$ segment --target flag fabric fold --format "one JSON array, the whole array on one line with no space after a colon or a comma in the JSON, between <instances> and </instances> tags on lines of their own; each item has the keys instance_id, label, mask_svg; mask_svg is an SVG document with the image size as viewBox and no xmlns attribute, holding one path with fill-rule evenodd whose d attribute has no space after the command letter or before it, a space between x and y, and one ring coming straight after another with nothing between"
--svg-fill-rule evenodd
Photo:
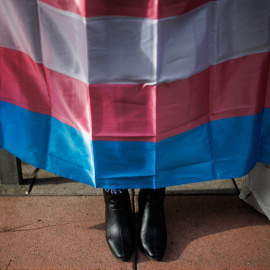
<instances>
[{"instance_id":1,"label":"flag fabric fold","mask_svg":"<svg viewBox=\"0 0 270 270\"><path fill-rule=\"evenodd\" d=\"M87 0L0 0L0 146L30 164L68 178L97 187L112 188L155 188L216 179L239 177L248 173L258 161L270 164L270 2L266 0L219 0L215 1L169 0L127 1Z\"/></svg>"}]
</instances>

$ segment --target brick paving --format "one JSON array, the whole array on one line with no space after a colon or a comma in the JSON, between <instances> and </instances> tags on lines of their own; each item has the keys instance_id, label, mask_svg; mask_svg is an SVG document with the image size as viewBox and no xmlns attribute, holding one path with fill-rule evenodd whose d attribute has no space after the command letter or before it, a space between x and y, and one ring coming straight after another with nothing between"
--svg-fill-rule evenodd
<instances>
[{"instance_id":1,"label":"brick paving","mask_svg":"<svg viewBox=\"0 0 270 270\"><path fill-rule=\"evenodd\" d=\"M138 250L129 262L118 261L111 255L105 240L104 205L102 196L0 196L1 213L0 218L0 269L140 269L270 269L270 223L268 219L254 210L239 199L237 195L180 195L166 195L165 207L168 231L168 246L163 262L150 261ZM134 196L136 210L138 197Z\"/></svg>"}]
</instances>

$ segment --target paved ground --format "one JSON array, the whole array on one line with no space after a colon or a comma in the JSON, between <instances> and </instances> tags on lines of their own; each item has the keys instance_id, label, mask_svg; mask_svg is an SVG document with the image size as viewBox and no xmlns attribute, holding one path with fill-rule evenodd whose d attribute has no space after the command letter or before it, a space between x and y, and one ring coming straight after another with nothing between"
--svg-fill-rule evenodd
<instances>
[{"instance_id":1,"label":"paved ground","mask_svg":"<svg viewBox=\"0 0 270 270\"><path fill-rule=\"evenodd\" d=\"M127 263L116 261L110 252L105 241L104 207L103 198L99 196L50 196L0 197L1 212L0 235L0 269L270 269L269 249L270 245L270 228L268 219L239 200L237 196L212 196L166 196L165 206L168 230L168 242L167 251L163 262L150 261L138 250L136 255Z\"/></svg>"},{"instance_id":2,"label":"paved ground","mask_svg":"<svg viewBox=\"0 0 270 270\"><path fill-rule=\"evenodd\" d=\"M0 222L0 269L100 269L266 269L270 269L270 223L268 219L254 210L239 199L238 195L241 179L220 180L190 185L185 185L168 189L165 201L165 207L168 232L168 242L166 254L162 262L149 261L138 249L131 260L125 263L115 260L108 249L105 239L104 204L101 189L97 189L53 175L25 164L23 171L25 180L22 186L14 186L0 185L0 205L1 209ZM137 196L130 196L137 212Z\"/></svg>"},{"instance_id":3,"label":"paved ground","mask_svg":"<svg viewBox=\"0 0 270 270\"><path fill-rule=\"evenodd\" d=\"M83 196L81 195L90 196L102 196L102 189L96 188L80 183L68 179L62 178L56 175L40 169L38 169L30 165L23 162L22 167L23 178L22 185L0 185L0 196L22 196L26 195L41 196ZM177 186L167 188L167 194L182 195L189 195L196 194L207 195L211 194L228 195L237 195L241 186L241 178L232 180L230 179L221 180ZM137 195L137 190L134 191Z\"/></svg>"}]
</instances>

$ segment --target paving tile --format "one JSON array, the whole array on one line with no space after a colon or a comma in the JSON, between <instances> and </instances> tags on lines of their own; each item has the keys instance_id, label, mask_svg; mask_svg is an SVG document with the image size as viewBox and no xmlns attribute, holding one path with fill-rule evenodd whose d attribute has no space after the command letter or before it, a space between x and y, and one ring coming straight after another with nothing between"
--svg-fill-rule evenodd
<instances>
[{"instance_id":1,"label":"paving tile","mask_svg":"<svg viewBox=\"0 0 270 270\"><path fill-rule=\"evenodd\" d=\"M102 188L95 188L89 185L74 181L64 178L56 176L52 178L37 178L30 195L44 195L48 196L63 195L71 196L78 195L85 195L89 196L91 195L98 196L102 195ZM204 182L175 186L166 188L166 194L175 194L173 195L182 194L190 194L188 195L195 194L237 194L237 191L231 179L225 180L216 180ZM139 190L135 189L135 194L138 195Z\"/></svg>"},{"instance_id":2,"label":"paving tile","mask_svg":"<svg viewBox=\"0 0 270 270\"><path fill-rule=\"evenodd\" d=\"M50 178L36 179L33 187L30 194L32 196L103 196L103 189L101 188L95 188L89 185L88 185L68 179L60 177L56 177L54 178ZM130 191L129 189L130 195L132 195L131 189Z\"/></svg>"},{"instance_id":3,"label":"paving tile","mask_svg":"<svg viewBox=\"0 0 270 270\"><path fill-rule=\"evenodd\" d=\"M270 258L269 254L270 240L270 224L266 217L260 214L244 203L236 196L167 196L165 200L165 206L168 234L168 243L165 256L162 262L151 261L139 251L137 270L150 269L221 269L270 269Z\"/></svg>"},{"instance_id":4,"label":"paving tile","mask_svg":"<svg viewBox=\"0 0 270 270\"><path fill-rule=\"evenodd\" d=\"M35 183L30 194L36 196L40 195L45 196L100 196L104 193L103 192L101 188L95 188L89 185L74 181L64 178L58 177L54 177L56 178L50 178L36 179Z\"/></svg>"},{"instance_id":5,"label":"paving tile","mask_svg":"<svg viewBox=\"0 0 270 270\"><path fill-rule=\"evenodd\" d=\"M232 179L223 179L221 180L214 180L208 181L189 184L180 185L169 187L166 188L166 194L175 195L182 195L203 194L225 194L234 195L238 194L238 192L233 183ZM134 194L138 195L140 189L136 189Z\"/></svg>"},{"instance_id":6,"label":"paving tile","mask_svg":"<svg viewBox=\"0 0 270 270\"><path fill-rule=\"evenodd\" d=\"M176 186L166 188L166 193L169 194L237 194L237 191L232 181L232 179L223 179L221 180L216 180L201 182Z\"/></svg>"},{"instance_id":7,"label":"paving tile","mask_svg":"<svg viewBox=\"0 0 270 270\"><path fill-rule=\"evenodd\" d=\"M88 197L33 197L29 196L27 197L0 197L1 212L0 219L0 269L32 269L30 270L62 269L133 269L133 258L128 262L117 261L110 252L105 239L104 208L103 198L98 196Z\"/></svg>"},{"instance_id":8,"label":"paving tile","mask_svg":"<svg viewBox=\"0 0 270 270\"><path fill-rule=\"evenodd\" d=\"M81 183L64 178L58 177L53 178L40 178L36 179L35 184L31 192L31 195L44 195L48 196L63 195L71 196L78 195L86 195L88 196L92 195L97 196L102 196L102 188L95 188L91 186ZM225 180L216 180L204 182L175 186L166 188L166 194L175 194L173 195L182 194L190 194L232 194L236 195L237 191L231 179ZM138 195L139 189L135 189L135 194Z\"/></svg>"},{"instance_id":9,"label":"paving tile","mask_svg":"<svg viewBox=\"0 0 270 270\"><path fill-rule=\"evenodd\" d=\"M234 178L236 184L239 190L241 190L242 184L244 180L248 175L246 175L238 178Z\"/></svg>"},{"instance_id":10,"label":"paving tile","mask_svg":"<svg viewBox=\"0 0 270 270\"><path fill-rule=\"evenodd\" d=\"M60 177L54 177L52 178L37 178L30 195L55 196L61 195L74 196L74 195L101 196L102 194L102 188L95 188L91 186L81 183L64 178ZM180 194L190 194L232 194L236 195L237 191L231 179L225 180L216 180L197 183L175 186L166 188L166 193L175 195ZM139 190L135 189L135 194L138 195Z\"/></svg>"},{"instance_id":11,"label":"paving tile","mask_svg":"<svg viewBox=\"0 0 270 270\"><path fill-rule=\"evenodd\" d=\"M60 195L72 195L95 195L99 196L102 195L102 189L97 189L91 186L64 178L57 175L41 169L39 169L35 174L36 179L35 184L32 190L31 195L53 195L51 196ZM166 188L166 194L237 194L237 191L231 179L225 179L223 180L215 180L196 183L174 186ZM36 168L24 162L22 167L24 178L29 178L33 177ZM236 178L236 182L240 187L241 178ZM135 189L135 194L138 195L139 190Z\"/></svg>"},{"instance_id":12,"label":"paving tile","mask_svg":"<svg viewBox=\"0 0 270 270\"><path fill-rule=\"evenodd\" d=\"M30 179L34 178L35 174L35 172L37 168L25 162L21 161L22 175L24 180L25 179Z\"/></svg>"},{"instance_id":13,"label":"paving tile","mask_svg":"<svg viewBox=\"0 0 270 270\"><path fill-rule=\"evenodd\" d=\"M35 178L59 178L61 177L57 175L42 169L37 168L23 161L21 161L22 169L23 178L26 179L33 178L35 175Z\"/></svg>"},{"instance_id":14,"label":"paving tile","mask_svg":"<svg viewBox=\"0 0 270 270\"><path fill-rule=\"evenodd\" d=\"M39 169L36 175L37 180L39 178L45 179L43 178L57 178L61 177L57 175L42 169Z\"/></svg>"},{"instance_id":15,"label":"paving tile","mask_svg":"<svg viewBox=\"0 0 270 270\"><path fill-rule=\"evenodd\" d=\"M29 190L30 184L16 185L11 185L5 184L1 185L0 183L0 196L27 196Z\"/></svg>"}]
</instances>

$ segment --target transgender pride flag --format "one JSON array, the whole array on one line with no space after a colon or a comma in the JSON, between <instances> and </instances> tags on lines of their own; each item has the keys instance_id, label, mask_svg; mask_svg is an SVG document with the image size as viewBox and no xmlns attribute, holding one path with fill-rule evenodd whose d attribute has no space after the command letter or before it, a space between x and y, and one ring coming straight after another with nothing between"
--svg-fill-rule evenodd
<instances>
[{"instance_id":1,"label":"transgender pride flag","mask_svg":"<svg viewBox=\"0 0 270 270\"><path fill-rule=\"evenodd\" d=\"M155 188L214 179L238 177L248 173L257 162L270 163L270 82L269 78L270 52L270 0L264 0L89 0L0 0L0 146L28 163L66 177L98 187L113 188Z\"/></svg>"}]
</instances>

